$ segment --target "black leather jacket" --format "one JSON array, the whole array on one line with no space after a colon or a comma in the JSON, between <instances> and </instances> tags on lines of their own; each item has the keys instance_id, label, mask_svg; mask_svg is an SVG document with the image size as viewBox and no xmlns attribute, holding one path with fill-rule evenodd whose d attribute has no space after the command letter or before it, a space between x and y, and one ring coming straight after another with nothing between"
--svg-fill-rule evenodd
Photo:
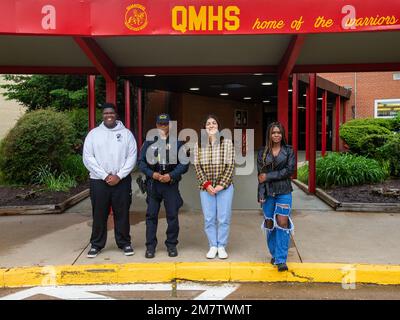
<instances>
[{"instance_id":1,"label":"black leather jacket","mask_svg":"<svg viewBox=\"0 0 400 320\"><path fill-rule=\"evenodd\" d=\"M258 188L258 200L262 199L266 199L267 196L274 196L280 194L286 194L292 192L293 190L290 177L294 173L296 162L294 152L292 147L288 145L283 145L277 157L273 157L271 153L267 154L266 159L262 160L264 148L259 150L257 160L257 164L258 174L263 173L267 173L267 180L263 183L259 183Z\"/></svg>"}]
</instances>

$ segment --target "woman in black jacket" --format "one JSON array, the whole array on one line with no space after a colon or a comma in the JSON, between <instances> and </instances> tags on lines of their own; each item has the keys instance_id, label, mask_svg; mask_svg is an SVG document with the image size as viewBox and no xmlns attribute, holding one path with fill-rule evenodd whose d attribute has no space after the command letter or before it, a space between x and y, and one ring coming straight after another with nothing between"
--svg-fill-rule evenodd
<instances>
[{"instance_id":1,"label":"woman in black jacket","mask_svg":"<svg viewBox=\"0 0 400 320\"><path fill-rule=\"evenodd\" d=\"M290 233L294 228L290 215L292 204L292 195L291 176L295 170L296 162L295 156L292 147L286 144L285 131L281 123L275 122L268 126L266 137L266 146L258 152L257 166L258 170L258 200L262 205L264 216L263 228L266 228L268 248L272 257L271 263L278 266L278 271L284 271L288 270L286 263L290 241Z\"/></svg>"}]
</instances>

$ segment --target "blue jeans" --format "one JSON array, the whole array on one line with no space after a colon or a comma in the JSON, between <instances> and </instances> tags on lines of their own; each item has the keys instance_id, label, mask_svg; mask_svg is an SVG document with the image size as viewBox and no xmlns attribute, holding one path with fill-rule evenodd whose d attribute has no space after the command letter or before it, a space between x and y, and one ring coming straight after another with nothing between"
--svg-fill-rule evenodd
<instances>
[{"instance_id":1,"label":"blue jeans","mask_svg":"<svg viewBox=\"0 0 400 320\"><path fill-rule=\"evenodd\" d=\"M290 234L294 229L293 223L290 217L292 204L292 193L282 194L274 196L268 196L262 207L265 220L263 223L263 227L266 231L267 236L267 244L272 257L275 261L274 264L286 263L290 241ZM286 216L288 217L288 228L283 228L277 224L277 215ZM268 228L267 223L268 221L273 223L272 228Z\"/></svg>"},{"instance_id":2,"label":"blue jeans","mask_svg":"<svg viewBox=\"0 0 400 320\"><path fill-rule=\"evenodd\" d=\"M226 247L228 241L231 217L231 212L234 189L232 184L226 189L222 190L212 197L207 191L201 191L200 196L201 204L204 216L204 229L208 239L210 247Z\"/></svg>"}]
</instances>

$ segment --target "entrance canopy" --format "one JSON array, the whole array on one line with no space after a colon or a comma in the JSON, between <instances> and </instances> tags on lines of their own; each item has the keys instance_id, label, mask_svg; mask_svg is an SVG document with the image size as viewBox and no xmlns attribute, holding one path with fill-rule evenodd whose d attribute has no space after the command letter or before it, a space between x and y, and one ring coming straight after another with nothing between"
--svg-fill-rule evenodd
<instances>
[{"instance_id":1,"label":"entrance canopy","mask_svg":"<svg viewBox=\"0 0 400 320\"><path fill-rule=\"evenodd\" d=\"M287 130L289 109L289 77L293 73L292 82L292 132L297 132L297 121L298 73L310 73L307 91L306 121L309 162L309 192L315 192L315 174L317 83L316 72L375 71L400 70L400 11L399 0L352 0L350 4L342 0L251 0L213 1L197 0L141 0L137 3L130 0L112 1L95 0L1 0L0 5L0 73L89 74L89 126L94 127L94 74L100 74L106 79L106 101L116 103L117 75L135 75L141 77L151 74L163 75L202 74L239 74L254 77L254 73L273 74L277 80L277 117ZM325 89L322 102L322 137L326 137L326 119L327 93ZM336 97L336 144L339 140L338 128L341 103L340 89ZM141 102L138 98L138 118L141 119ZM293 140L294 149L297 150L297 142ZM138 132L143 130L139 121ZM124 88L130 88L127 80ZM124 109L130 112L129 106Z\"/></svg>"},{"instance_id":2,"label":"entrance canopy","mask_svg":"<svg viewBox=\"0 0 400 320\"><path fill-rule=\"evenodd\" d=\"M137 3L132 1L74 0L1 0L0 5L0 73L75 73L94 74L103 72L97 64L103 65L103 68L115 68L114 72L121 75L151 73L166 74L191 74L264 72L279 73L282 63L293 67L290 72L373 71L400 69L400 7L397 0L378 1L372 0L353 0L351 6L342 1L301 0L297 1L286 0L274 1L270 0L209 1L168 0L156 1L144 0Z\"/></svg>"}]
</instances>

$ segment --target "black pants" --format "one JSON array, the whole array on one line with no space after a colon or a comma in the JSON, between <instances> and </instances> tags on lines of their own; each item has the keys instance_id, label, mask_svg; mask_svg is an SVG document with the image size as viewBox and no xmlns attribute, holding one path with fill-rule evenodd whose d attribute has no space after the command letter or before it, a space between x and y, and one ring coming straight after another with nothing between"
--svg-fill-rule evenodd
<instances>
[{"instance_id":1,"label":"black pants","mask_svg":"<svg viewBox=\"0 0 400 320\"><path fill-rule=\"evenodd\" d=\"M129 214L129 210L132 198L131 185L131 176L129 175L114 186L110 186L103 180L90 179L90 195L92 206L93 222L91 239L90 240L92 247L99 249L104 248L107 238L107 223L110 206L112 207L114 222L114 227L115 239L118 247L121 248L131 244Z\"/></svg>"},{"instance_id":2,"label":"black pants","mask_svg":"<svg viewBox=\"0 0 400 320\"><path fill-rule=\"evenodd\" d=\"M150 180L147 187L147 199L146 199L148 206L146 214L146 248L154 251L157 245L157 236L158 217L161 201L164 201L164 204L166 212L167 225L168 225L166 233L167 238L164 244L169 248L175 247L178 243L179 226L178 213L179 208L182 206L183 202L178 189L178 183L172 184L167 184L152 180Z\"/></svg>"}]
</instances>

